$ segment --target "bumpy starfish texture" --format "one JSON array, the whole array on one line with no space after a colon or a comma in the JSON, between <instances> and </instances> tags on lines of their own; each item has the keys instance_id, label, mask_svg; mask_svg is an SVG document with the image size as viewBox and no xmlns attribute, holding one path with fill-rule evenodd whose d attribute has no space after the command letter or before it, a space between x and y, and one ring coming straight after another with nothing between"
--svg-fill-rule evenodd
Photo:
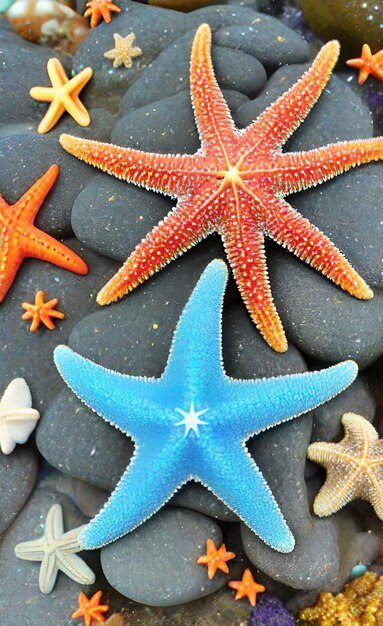
<instances>
[{"instance_id":1,"label":"bumpy starfish texture","mask_svg":"<svg viewBox=\"0 0 383 626\"><path fill-rule=\"evenodd\" d=\"M314 512L319 516L328 516L337 511L351 501L358 498L369 501L373 506L378 517L383 520L383 443L374 427L362 416L351 413L343 414L342 423L345 429L345 437L338 443L318 442L310 444L307 453L309 459L324 466L327 472L326 481L316 497L314 503Z\"/></svg>"},{"instance_id":2,"label":"bumpy starfish texture","mask_svg":"<svg viewBox=\"0 0 383 626\"><path fill-rule=\"evenodd\" d=\"M142 55L142 51L138 46L134 46L135 34L131 32L128 36L124 37L117 33L114 33L115 48L111 49L104 53L105 58L113 60L113 67L117 68L123 64L126 68L130 68L133 63L132 58Z\"/></svg>"},{"instance_id":3,"label":"bumpy starfish texture","mask_svg":"<svg viewBox=\"0 0 383 626\"><path fill-rule=\"evenodd\" d=\"M370 74L383 81L383 50L378 51L377 53L373 55L368 44L364 44L362 48L362 53L360 58L351 59L346 61L347 65L360 69L359 70L358 82L360 86L365 82Z\"/></svg>"},{"instance_id":4,"label":"bumpy starfish texture","mask_svg":"<svg viewBox=\"0 0 383 626\"><path fill-rule=\"evenodd\" d=\"M235 600L239 600L245 597L247 597L251 605L255 606L256 602L256 598L257 594L265 591L265 587L255 582L251 570L247 568L244 572L242 579L239 581L230 581L228 584L231 588L237 591L235 596Z\"/></svg>"},{"instance_id":5,"label":"bumpy starfish texture","mask_svg":"<svg viewBox=\"0 0 383 626\"><path fill-rule=\"evenodd\" d=\"M55 298L45 302L45 296L44 291L41 290L36 293L34 305L23 301L21 306L26 311L22 316L23 320L33 319L30 328L30 332L36 332L42 322L49 330L55 330L55 324L52 318L60 319L64 319L65 317L64 313L60 312L55 309L59 302L57 298Z\"/></svg>"},{"instance_id":6,"label":"bumpy starfish texture","mask_svg":"<svg viewBox=\"0 0 383 626\"><path fill-rule=\"evenodd\" d=\"M90 27L93 28L97 26L102 18L106 23L110 23L112 18L111 12L119 12L122 10L120 8L109 0L89 0L86 4L87 9L84 14L84 17L90 17Z\"/></svg>"},{"instance_id":7,"label":"bumpy starfish texture","mask_svg":"<svg viewBox=\"0 0 383 626\"><path fill-rule=\"evenodd\" d=\"M102 597L102 591L97 591L90 599L81 591L78 597L79 608L71 615L72 619L76 619L83 617L85 626L90 626L94 622L102 623L105 622L105 618L103 614L109 610L109 605L100 605L101 595Z\"/></svg>"},{"instance_id":8,"label":"bumpy starfish texture","mask_svg":"<svg viewBox=\"0 0 383 626\"><path fill-rule=\"evenodd\" d=\"M230 572L226 562L236 557L235 553L226 550L225 544L223 544L217 549L213 540L209 538L207 539L206 554L201 556L197 560L197 564L203 565L207 565L208 569L208 579L213 579L218 569L227 574Z\"/></svg>"},{"instance_id":9,"label":"bumpy starfish texture","mask_svg":"<svg viewBox=\"0 0 383 626\"><path fill-rule=\"evenodd\" d=\"M46 133L54 127L66 110L80 126L88 126L90 122L90 118L87 110L78 97L81 91L92 77L93 71L90 67L85 68L71 79L69 79L61 62L56 58L49 58L47 65L47 71L52 87L47 87L37 86L30 89L30 96L37 100L51 103L46 114L41 121L38 127L38 132L42 134Z\"/></svg>"},{"instance_id":10,"label":"bumpy starfish texture","mask_svg":"<svg viewBox=\"0 0 383 626\"><path fill-rule=\"evenodd\" d=\"M129 376L103 368L62 345L55 350L55 362L66 383L83 402L114 426L133 438L136 448L132 461L103 509L81 534L79 541L86 548L101 547L134 529L160 509L183 484L193 479L205 485L233 510L263 540L277 550L287 552L293 549L294 539L261 472L245 448L245 442L251 436L305 412L334 396L351 383L358 371L355 363L348 361L323 371L265 379L241 381L227 377L222 365L221 330L221 312L227 269L223 261L214 261L205 270L181 316L174 336L168 363L160 379L151 379ZM194 414L203 411L203 422L196 428L187 428L179 421L179 410L192 415L192 406Z\"/></svg>"},{"instance_id":11,"label":"bumpy starfish texture","mask_svg":"<svg viewBox=\"0 0 383 626\"><path fill-rule=\"evenodd\" d=\"M81 584L92 584L95 580L95 575L89 567L76 553L83 549L78 542L78 536L84 526L76 528L64 533L63 526L63 514L61 505L55 503L50 509L46 518L44 534L41 538L17 544L15 548L15 554L19 559L34 561L41 561L39 577L39 587L42 593L48 594L53 590L59 570L73 580Z\"/></svg>"},{"instance_id":12,"label":"bumpy starfish texture","mask_svg":"<svg viewBox=\"0 0 383 626\"><path fill-rule=\"evenodd\" d=\"M39 412L32 408L32 399L29 387L23 378L16 378L8 385L0 401L0 448L3 454L9 455L14 449L16 445L25 443L34 429L40 416Z\"/></svg>"},{"instance_id":13,"label":"bumpy starfish texture","mask_svg":"<svg viewBox=\"0 0 383 626\"><path fill-rule=\"evenodd\" d=\"M85 275L88 271L87 265L79 256L64 245L34 226L33 222L44 200L54 183L58 175L59 169L57 165L52 165L25 193L14 205L8 205L0 193L0 302L2 302L13 282L20 266L25 257L32 257L47 261L65 269L72 271L78 274Z\"/></svg>"},{"instance_id":14,"label":"bumpy starfish texture","mask_svg":"<svg viewBox=\"0 0 383 626\"><path fill-rule=\"evenodd\" d=\"M281 148L307 115L327 83L339 52L339 44L333 40L321 49L312 66L294 86L285 93L244 130L236 130L227 105L215 79L210 53L211 33L208 25L202 24L197 31L192 48L190 78L191 96L202 147L195 155L169 155L150 153L62 135L59 142L71 154L119 178L178 198L178 205L147 236L136 248L121 269L99 292L97 300L100 305L108 304L123 296L165 265L209 234L216 232L221 236L238 286L250 314L266 341L277 351L286 351L287 341L273 301L267 271L263 238L268 235L354 296L366 300L374 294L331 241L284 200L284 196L318 184L359 164L383 158L383 138L338 143L310 151L282 154Z\"/></svg>"}]
</instances>

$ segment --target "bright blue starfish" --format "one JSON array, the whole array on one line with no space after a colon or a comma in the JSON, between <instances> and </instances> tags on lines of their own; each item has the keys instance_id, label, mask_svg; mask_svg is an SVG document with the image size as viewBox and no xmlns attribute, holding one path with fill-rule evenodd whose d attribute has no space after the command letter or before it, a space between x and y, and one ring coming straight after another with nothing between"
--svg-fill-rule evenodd
<instances>
[{"instance_id":1,"label":"bright blue starfish","mask_svg":"<svg viewBox=\"0 0 383 626\"><path fill-rule=\"evenodd\" d=\"M299 374L254 380L234 380L225 375L222 363L221 336L221 316L227 269L223 261L213 261L204 271L179 320L166 369L160 379L127 376L104 368L60 345L55 351L55 360L62 377L80 399L111 424L133 438L137 447L132 461L105 506L81 533L78 540L85 549L98 548L133 530L161 508L181 485L192 479L201 482L232 509L263 540L278 551L289 552L294 548L294 539L262 474L246 449L245 443L251 436L308 411L339 393L353 381L357 373L356 363L348 361L318 372Z\"/></svg>"}]
</instances>

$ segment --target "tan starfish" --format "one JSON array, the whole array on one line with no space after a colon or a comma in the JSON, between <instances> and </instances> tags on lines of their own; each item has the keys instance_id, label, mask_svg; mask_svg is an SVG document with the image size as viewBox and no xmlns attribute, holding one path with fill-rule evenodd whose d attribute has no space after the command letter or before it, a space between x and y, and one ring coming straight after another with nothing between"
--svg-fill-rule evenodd
<instances>
[{"instance_id":1,"label":"tan starfish","mask_svg":"<svg viewBox=\"0 0 383 626\"><path fill-rule=\"evenodd\" d=\"M90 118L87 110L78 97L80 92L91 78L93 73L92 68L88 67L85 68L71 79L69 79L61 62L56 58L49 58L47 65L47 70L52 86L48 87L37 86L30 89L30 96L37 100L51 103L46 114L41 121L37 129L40 134L44 134L53 128L61 117L66 110L78 124L82 126L88 126L90 122Z\"/></svg>"},{"instance_id":2,"label":"tan starfish","mask_svg":"<svg viewBox=\"0 0 383 626\"><path fill-rule=\"evenodd\" d=\"M128 36L124 37L117 33L113 34L116 47L104 53L105 58L113 60L113 67L116 68L123 64L126 68L130 68L133 62L132 58L142 55L142 50L138 47L133 45L135 40L135 35L132 31Z\"/></svg>"},{"instance_id":3,"label":"tan starfish","mask_svg":"<svg viewBox=\"0 0 383 626\"><path fill-rule=\"evenodd\" d=\"M374 427L362 416L351 413L345 413L342 418L342 422L345 429L345 436L339 443L317 442L309 445L307 454L308 458L324 466L327 472L326 480L314 501L314 512L319 516L328 516L337 511L354 499L361 499L369 501L372 505L378 517L383 520L383 443Z\"/></svg>"},{"instance_id":4,"label":"tan starfish","mask_svg":"<svg viewBox=\"0 0 383 626\"><path fill-rule=\"evenodd\" d=\"M42 322L49 330L54 330L55 326L54 322L51 318L65 319L64 313L55 310L55 308L58 304L59 300L55 298L49 301L45 302L45 296L44 291L41 290L36 293L34 304L23 302L21 306L27 311L22 315L22 319L25 320L32 319L32 323L30 327L30 332L36 332Z\"/></svg>"}]
</instances>

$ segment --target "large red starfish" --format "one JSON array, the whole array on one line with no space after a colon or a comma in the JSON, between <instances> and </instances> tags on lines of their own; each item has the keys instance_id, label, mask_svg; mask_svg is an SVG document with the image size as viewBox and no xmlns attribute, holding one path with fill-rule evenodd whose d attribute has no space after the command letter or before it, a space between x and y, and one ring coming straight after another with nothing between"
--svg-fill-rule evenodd
<instances>
[{"instance_id":1,"label":"large red starfish","mask_svg":"<svg viewBox=\"0 0 383 626\"><path fill-rule=\"evenodd\" d=\"M33 225L34 219L44 200L54 183L58 175L59 169L57 165L51 165L47 171L34 183L14 205L8 205L0 193L0 302L2 302L13 282L21 263L25 257L32 257L44 260L76 273L84 275L88 272L87 265L79 256L64 245Z\"/></svg>"},{"instance_id":2,"label":"large red starfish","mask_svg":"<svg viewBox=\"0 0 383 626\"><path fill-rule=\"evenodd\" d=\"M287 195L318 184L359 164L383 158L383 138L344 142L309 151L282 154L281 147L305 118L327 83L339 53L339 43L333 40L322 48L311 67L295 85L285 93L244 130L236 129L214 75L210 52L211 34L209 26L204 24L198 28L192 48L190 77L192 103L201 140L201 148L195 155L165 155L145 152L62 135L59 141L66 150L81 159L119 178L178 198L178 205L147 236L135 249L124 265L99 293L97 300L99 304L107 304L121 297L177 256L211 233L218 232L222 238L237 284L250 314L267 342L277 351L285 351L288 344L272 298L268 279L264 247L265 233L353 295L363 299L371 298L374 294L330 240L282 199Z\"/></svg>"}]
</instances>

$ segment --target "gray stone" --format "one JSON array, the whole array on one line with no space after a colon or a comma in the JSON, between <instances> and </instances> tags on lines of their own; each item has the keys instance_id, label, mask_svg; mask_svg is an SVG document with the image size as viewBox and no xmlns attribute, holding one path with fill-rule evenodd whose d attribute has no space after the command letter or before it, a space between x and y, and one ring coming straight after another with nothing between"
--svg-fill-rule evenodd
<instances>
[{"instance_id":1,"label":"gray stone","mask_svg":"<svg viewBox=\"0 0 383 626\"><path fill-rule=\"evenodd\" d=\"M1 502L0 515L0 537L7 530L23 507L32 490L37 477L38 467L38 456L35 448L31 445L24 446L16 446L15 450L9 455L5 455L0 452L0 498Z\"/></svg>"},{"instance_id":2,"label":"gray stone","mask_svg":"<svg viewBox=\"0 0 383 626\"><path fill-rule=\"evenodd\" d=\"M173 497L169 502L169 505L191 509L204 514L214 519L225 521L239 521L238 516L232 511L210 491L201 484L192 481L182 487Z\"/></svg>"},{"instance_id":3,"label":"gray stone","mask_svg":"<svg viewBox=\"0 0 383 626\"><path fill-rule=\"evenodd\" d=\"M196 561L198 557L206 552L206 541L209 537L219 546L222 542L222 534L217 524L207 516L185 509L172 507L163 509L142 525L124 537L103 548L101 552L101 562L103 571L110 584L122 594L138 602L151 606L172 606L197 599L209 594L223 586L227 580L227 576L219 571L212 580L208 579L205 566L197 565Z\"/></svg>"}]
</instances>

